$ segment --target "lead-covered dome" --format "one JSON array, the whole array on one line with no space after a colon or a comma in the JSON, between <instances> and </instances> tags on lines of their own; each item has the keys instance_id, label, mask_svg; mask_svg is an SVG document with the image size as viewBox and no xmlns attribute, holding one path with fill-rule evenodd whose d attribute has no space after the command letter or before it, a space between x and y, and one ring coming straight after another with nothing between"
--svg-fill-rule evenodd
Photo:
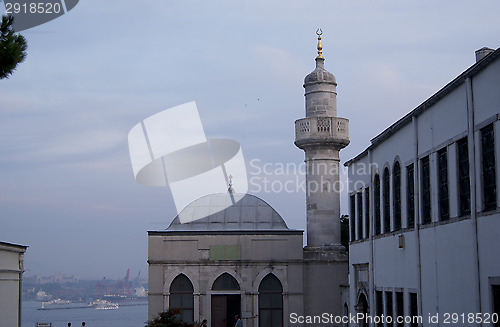
<instances>
[{"instance_id":1,"label":"lead-covered dome","mask_svg":"<svg viewBox=\"0 0 500 327\"><path fill-rule=\"evenodd\" d=\"M286 223L276 210L267 203L256 196L248 194L216 194L208 195L194 201L181 211L181 213L175 218L167 229L169 231L214 231L237 230L288 230ZM186 223L180 223L179 215L181 215L184 221L190 221ZM205 218L192 220L201 216Z\"/></svg>"},{"instance_id":2,"label":"lead-covered dome","mask_svg":"<svg viewBox=\"0 0 500 327\"><path fill-rule=\"evenodd\" d=\"M307 75L304 80L304 86L309 85L307 84L325 83L337 85L336 79L334 75L326 70L324 68L324 58L316 58L316 66L315 70Z\"/></svg>"}]
</instances>

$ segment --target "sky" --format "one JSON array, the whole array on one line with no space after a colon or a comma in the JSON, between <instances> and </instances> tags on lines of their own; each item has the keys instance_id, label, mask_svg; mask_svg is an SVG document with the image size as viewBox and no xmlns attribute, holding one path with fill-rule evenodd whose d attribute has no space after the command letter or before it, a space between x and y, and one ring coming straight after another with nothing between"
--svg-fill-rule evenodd
<instances>
[{"instance_id":1,"label":"sky","mask_svg":"<svg viewBox=\"0 0 500 327\"><path fill-rule=\"evenodd\" d=\"M147 275L147 231L166 229L177 213L169 188L142 186L134 180L126 138L132 127L146 118L171 107L195 101L207 137L232 139L240 142L249 175L271 181L302 180L303 176L290 168L301 166L304 153L294 146L294 120L305 117L303 79L315 66L317 29L321 27L325 68L335 75L338 83L338 115L349 119L350 145L340 152L341 161L345 162L364 150L375 136L424 101L475 62L474 51L485 46L495 49L500 46L500 2L494 0L462 1L399 0L319 1L159 1L81 0L73 10L54 20L22 32L28 43L28 56L9 79L0 80L0 241L28 245L25 261L26 275L77 274L80 279L124 277L129 267L132 275ZM292 229L305 229L305 195L302 190L277 192L258 183L248 190L273 206ZM347 197L344 191L341 201L342 213L347 213ZM269 173L257 173L265 167Z\"/></svg>"}]
</instances>

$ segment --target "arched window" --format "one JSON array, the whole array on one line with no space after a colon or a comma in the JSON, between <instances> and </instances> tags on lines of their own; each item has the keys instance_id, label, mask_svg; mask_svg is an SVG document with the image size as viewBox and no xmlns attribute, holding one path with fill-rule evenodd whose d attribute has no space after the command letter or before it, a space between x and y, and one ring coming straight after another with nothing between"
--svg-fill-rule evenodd
<instances>
[{"instance_id":1,"label":"arched window","mask_svg":"<svg viewBox=\"0 0 500 327\"><path fill-rule=\"evenodd\" d=\"M193 293L194 291L193 286L189 279L185 275L181 274L172 281L170 288L170 304L169 308L179 310L182 320L187 323L192 323L194 320L194 297Z\"/></svg>"},{"instance_id":2,"label":"arched window","mask_svg":"<svg viewBox=\"0 0 500 327\"><path fill-rule=\"evenodd\" d=\"M401 228L401 220L402 222L401 213L401 167L398 161L396 161L393 168L393 204L394 226L394 230L397 230Z\"/></svg>"},{"instance_id":3,"label":"arched window","mask_svg":"<svg viewBox=\"0 0 500 327\"><path fill-rule=\"evenodd\" d=\"M274 327L283 327L283 303L282 286L277 277L272 274L268 274L261 282L259 288L259 326Z\"/></svg>"},{"instance_id":4,"label":"arched window","mask_svg":"<svg viewBox=\"0 0 500 327\"><path fill-rule=\"evenodd\" d=\"M212 290L240 290L239 284L238 283L234 277L227 273L224 273L215 280L213 284Z\"/></svg>"},{"instance_id":5,"label":"arched window","mask_svg":"<svg viewBox=\"0 0 500 327\"><path fill-rule=\"evenodd\" d=\"M349 315L349 309L347 303L344 303L343 310L343 315L344 317L348 317ZM350 326L349 325L348 321L344 321L346 322L343 322L343 326L346 327Z\"/></svg>"},{"instance_id":6,"label":"arched window","mask_svg":"<svg viewBox=\"0 0 500 327\"><path fill-rule=\"evenodd\" d=\"M366 298L364 294L361 294L358 300L358 313L362 313L364 318L368 316L368 303ZM362 319L359 323L359 327L367 327L368 325L366 319Z\"/></svg>"},{"instance_id":7,"label":"arched window","mask_svg":"<svg viewBox=\"0 0 500 327\"><path fill-rule=\"evenodd\" d=\"M383 201L384 223L384 233L386 233L390 232L390 222L391 218L390 213L390 175L389 168L386 167L384 170L383 179Z\"/></svg>"},{"instance_id":8,"label":"arched window","mask_svg":"<svg viewBox=\"0 0 500 327\"><path fill-rule=\"evenodd\" d=\"M380 178L379 174L376 174L374 178L374 218L375 235L381 234L381 222L380 201Z\"/></svg>"}]
</instances>

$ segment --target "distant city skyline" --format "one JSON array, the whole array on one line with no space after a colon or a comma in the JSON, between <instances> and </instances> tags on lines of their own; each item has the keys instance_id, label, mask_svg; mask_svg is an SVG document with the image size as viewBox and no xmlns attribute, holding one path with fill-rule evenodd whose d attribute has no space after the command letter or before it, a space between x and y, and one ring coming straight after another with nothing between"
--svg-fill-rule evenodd
<instances>
[{"instance_id":1,"label":"distant city skyline","mask_svg":"<svg viewBox=\"0 0 500 327\"><path fill-rule=\"evenodd\" d=\"M338 115L349 119L350 145L340 153L342 163L364 150L378 133L413 109L474 63L474 51L485 46L495 49L500 46L498 39L500 3L494 1L386 2L361 1L277 2L254 1L246 3L223 1L193 3L150 1L144 3L88 0L80 2L73 10L55 20L22 32L28 42L28 56L9 79L0 80L0 211L0 240L29 246L25 259L26 275L77 274L79 278L122 278L127 269L147 275L147 231L166 229L175 216L175 207L169 189L145 187L135 183L127 147L127 133L138 121L173 106L196 100L207 138L226 138L238 141L243 149L249 174L256 170L251 163L301 166L304 153L294 146L294 120L304 117L304 77L314 69L316 52L316 30L321 27L325 68L337 77ZM291 229L305 229L305 196L303 192L266 192L263 188L256 194L277 210ZM276 173L268 177L270 181L296 180L295 173L281 175ZM347 196L343 193L340 213L348 214Z\"/></svg>"}]
</instances>

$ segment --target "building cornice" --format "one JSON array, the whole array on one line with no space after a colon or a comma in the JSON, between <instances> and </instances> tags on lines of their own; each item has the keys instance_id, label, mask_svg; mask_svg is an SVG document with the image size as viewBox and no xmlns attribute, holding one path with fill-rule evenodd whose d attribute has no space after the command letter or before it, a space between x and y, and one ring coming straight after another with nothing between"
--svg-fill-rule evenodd
<instances>
[{"instance_id":1,"label":"building cornice","mask_svg":"<svg viewBox=\"0 0 500 327\"><path fill-rule=\"evenodd\" d=\"M205 231L174 231L164 230L162 231L148 231L148 236L183 236L220 235L299 235L303 235L303 230L239 230Z\"/></svg>"}]
</instances>

